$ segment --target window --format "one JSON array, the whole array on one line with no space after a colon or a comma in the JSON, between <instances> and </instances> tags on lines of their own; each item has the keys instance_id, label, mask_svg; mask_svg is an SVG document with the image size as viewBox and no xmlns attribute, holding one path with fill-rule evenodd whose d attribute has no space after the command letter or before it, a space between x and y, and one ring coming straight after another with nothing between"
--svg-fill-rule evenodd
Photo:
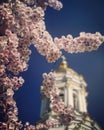
<instances>
[{"instance_id":1,"label":"window","mask_svg":"<svg viewBox=\"0 0 104 130\"><path fill-rule=\"evenodd\" d=\"M50 100L46 97L44 97L41 102L41 116L45 113L49 111L50 111L50 106L49 108Z\"/></svg>"},{"instance_id":2,"label":"window","mask_svg":"<svg viewBox=\"0 0 104 130\"><path fill-rule=\"evenodd\" d=\"M77 90L73 90L73 101L74 109L78 111L79 111L79 103L78 94Z\"/></svg>"},{"instance_id":3,"label":"window","mask_svg":"<svg viewBox=\"0 0 104 130\"><path fill-rule=\"evenodd\" d=\"M59 95L64 102L64 93L60 93Z\"/></svg>"}]
</instances>

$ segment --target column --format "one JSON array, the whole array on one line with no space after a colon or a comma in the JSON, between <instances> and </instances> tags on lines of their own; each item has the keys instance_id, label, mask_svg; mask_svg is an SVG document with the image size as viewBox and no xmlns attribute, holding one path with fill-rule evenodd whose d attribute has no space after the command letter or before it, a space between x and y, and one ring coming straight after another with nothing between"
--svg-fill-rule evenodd
<instances>
[{"instance_id":1,"label":"column","mask_svg":"<svg viewBox=\"0 0 104 130\"><path fill-rule=\"evenodd\" d=\"M71 105L73 108L73 91L71 87L67 87L68 95L67 100L68 98L67 105Z\"/></svg>"},{"instance_id":2,"label":"column","mask_svg":"<svg viewBox=\"0 0 104 130\"><path fill-rule=\"evenodd\" d=\"M87 112L87 111L86 98L86 94L85 90L81 90L81 94L82 100L83 111L81 112Z\"/></svg>"},{"instance_id":3,"label":"column","mask_svg":"<svg viewBox=\"0 0 104 130\"><path fill-rule=\"evenodd\" d=\"M83 112L84 111L83 104L84 106L83 102L83 99L82 94L79 90L78 92L79 98L79 108L80 112Z\"/></svg>"},{"instance_id":4,"label":"column","mask_svg":"<svg viewBox=\"0 0 104 130\"><path fill-rule=\"evenodd\" d=\"M68 98L67 87L65 87L64 92L64 102L66 106L67 104L67 98L68 100L67 96Z\"/></svg>"},{"instance_id":5,"label":"column","mask_svg":"<svg viewBox=\"0 0 104 130\"><path fill-rule=\"evenodd\" d=\"M83 97L84 97L83 101L84 99L84 112L87 112L87 108L86 99L86 95L84 93Z\"/></svg>"}]
</instances>

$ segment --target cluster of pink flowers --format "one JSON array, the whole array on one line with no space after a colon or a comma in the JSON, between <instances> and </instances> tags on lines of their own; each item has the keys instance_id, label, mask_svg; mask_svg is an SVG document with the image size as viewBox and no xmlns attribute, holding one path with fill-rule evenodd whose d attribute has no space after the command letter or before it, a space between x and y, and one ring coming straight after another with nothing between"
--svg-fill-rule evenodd
<instances>
[{"instance_id":1,"label":"cluster of pink flowers","mask_svg":"<svg viewBox=\"0 0 104 130\"><path fill-rule=\"evenodd\" d=\"M31 125L30 125L27 121L24 127L24 130L36 130L35 126Z\"/></svg>"},{"instance_id":2,"label":"cluster of pink flowers","mask_svg":"<svg viewBox=\"0 0 104 130\"><path fill-rule=\"evenodd\" d=\"M15 22L16 22L14 30L18 37L19 41L19 45L18 49L21 55L22 55L22 59L26 59L30 53L30 51L28 51L28 47L33 43L34 45L37 49L40 54L46 56L47 61L50 62L55 62L61 55L61 53L58 47L55 45L51 36L46 30L44 19L44 9L40 7L31 8L26 6L25 4L19 1L16 4L15 17ZM57 3L60 3L56 1L56 3L56 4L55 4L55 0L53 5L56 5L58 4ZM50 5L51 5L51 1L50 3L49 1ZM26 52L28 53L25 53Z\"/></svg>"},{"instance_id":3,"label":"cluster of pink flowers","mask_svg":"<svg viewBox=\"0 0 104 130\"><path fill-rule=\"evenodd\" d=\"M51 118L53 119L48 119L46 120L46 124L47 128L54 127L59 123L57 119L55 119Z\"/></svg>"},{"instance_id":4,"label":"cluster of pink flowers","mask_svg":"<svg viewBox=\"0 0 104 130\"><path fill-rule=\"evenodd\" d=\"M18 112L18 110L16 106L16 103L13 98L14 92L13 90L15 90L19 88L21 85L22 87L23 81L23 80L20 76L19 78L15 77L11 78L11 76L7 76L5 75L4 77L0 78L0 111L1 109L0 114L0 120L1 118L2 122L0 122L0 129L8 130L9 128L9 130L20 129L22 125L21 126L21 122L18 121L18 116L17 118Z\"/></svg>"},{"instance_id":5,"label":"cluster of pink flowers","mask_svg":"<svg viewBox=\"0 0 104 130\"><path fill-rule=\"evenodd\" d=\"M41 0L23 0L21 1L28 5L36 5L42 7L44 9L46 9L47 6L49 6L57 10L59 10L63 7L62 3L58 0L43 0L45 1Z\"/></svg>"},{"instance_id":6,"label":"cluster of pink flowers","mask_svg":"<svg viewBox=\"0 0 104 130\"><path fill-rule=\"evenodd\" d=\"M46 0L46 1L50 7L53 7L55 9L60 10L63 6L61 2L57 0Z\"/></svg>"},{"instance_id":7,"label":"cluster of pink flowers","mask_svg":"<svg viewBox=\"0 0 104 130\"><path fill-rule=\"evenodd\" d=\"M54 38L54 42L57 46L59 49L63 49L69 53L75 53L89 51L96 50L104 41L104 36L103 36L98 32L97 32L94 34L89 33L81 32L79 37L73 38L72 35L67 35L67 37L63 36L60 38Z\"/></svg>"},{"instance_id":8,"label":"cluster of pink flowers","mask_svg":"<svg viewBox=\"0 0 104 130\"><path fill-rule=\"evenodd\" d=\"M64 103L59 95L58 87L57 89L55 86L55 78L54 73L50 72L49 74L45 74L47 73L43 74L44 81L43 79L43 90L44 94L48 97L46 98L50 98L51 103L50 104L51 110L59 115L57 116L60 117L59 120L60 121L64 124L66 125L67 123L67 125L72 121L70 120L74 119L74 111L71 106L66 106L65 103ZM60 118L63 116L64 116L64 118Z\"/></svg>"},{"instance_id":9,"label":"cluster of pink flowers","mask_svg":"<svg viewBox=\"0 0 104 130\"><path fill-rule=\"evenodd\" d=\"M34 45L40 54L46 56L47 61L50 62L54 62L59 59L60 55L61 57L61 51L59 50L63 49L68 52L70 53L74 53L88 51L96 49L104 40L104 37L99 33L94 34L86 33L81 33L80 37L74 38L73 39L71 35L69 35L66 37L62 36L61 38L55 38L53 41L53 39L49 33L46 30L44 19L44 8L41 7L43 7L42 4L49 5L57 9L61 8L63 6L62 5L59 1L55 0L49 0L44 1L44 2L40 0L36 1L38 2L34 1L35 5L34 8L32 8L26 5L26 0L25 2L15 1L14 4L12 2L11 6L7 4L3 4L1 7L2 10L0 14L1 14L2 17L4 17L2 21L3 22L6 24L3 26L4 24L2 24L2 28L3 27L6 27L15 33L15 34L12 35L16 35L14 39L15 40L18 42L18 51L20 54L22 62L21 65L22 67L23 65L26 71L27 66L26 63L29 59L29 56L31 52L28 48L33 42ZM3 28L4 31L5 29L4 33L6 32L6 28ZM30 4L32 1L30 0ZM5 10L9 10L8 12ZM17 36L17 40L15 39ZM21 67L18 69L22 69ZM5 22L4 22L4 18L5 20ZM40 3L40 7L39 5Z\"/></svg>"},{"instance_id":10,"label":"cluster of pink flowers","mask_svg":"<svg viewBox=\"0 0 104 130\"><path fill-rule=\"evenodd\" d=\"M44 31L41 38L39 39L37 44L35 44L35 46L40 54L46 56L47 61L50 62L54 62L61 56L61 52L58 48L54 43L50 34L46 31Z\"/></svg>"},{"instance_id":11,"label":"cluster of pink flowers","mask_svg":"<svg viewBox=\"0 0 104 130\"><path fill-rule=\"evenodd\" d=\"M55 85L55 78L52 72L51 72L48 74L44 73L43 76L44 79L42 84L43 86L43 91L46 96L51 99L54 99L52 98L57 96L59 92L58 93L58 89L59 88L55 87L54 83Z\"/></svg>"},{"instance_id":12,"label":"cluster of pink flowers","mask_svg":"<svg viewBox=\"0 0 104 130\"><path fill-rule=\"evenodd\" d=\"M18 111L16 106L16 102L13 100L14 90L17 90L23 84L24 80L20 77L19 78L13 75L18 75L19 73L24 71L27 70L28 65L27 64L31 51L29 50L29 46L33 43L34 45L40 53L41 54L46 56L48 61L50 62L54 61L59 58L60 54L61 54L59 50L55 45L52 40L51 35L46 31L44 19L44 9L42 4L52 6L55 8L59 9L61 5L60 2L54 1L45 1L45 4L41 1L36 1L38 2L37 7L35 4L34 8L31 8L24 3L27 1L20 2L19 0L17 1L9 1L8 3L4 3L0 5L0 19L1 17L0 26L1 26L0 31L0 80L2 84L0 84L0 106L2 110L0 114L1 118L4 118L3 122L0 122L1 126L0 125L1 129L15 129L20 129L21 125L22 124L18 122L17 114L18 116ZM44 127L40 124L36 126L36 129L41 129L39 128ZM5 117L2 116L5 115ZM41 6L38 5L40 4ZM10 73L11 75L8 74Z\"/></svg>"},{"instance_id":13,"label":"cluster of pink flowers","mask_svg":"<svg viewBox=\"0 0 104 130\"><path fill-rule=\"evenodd\" d=\"M53 119L47 119L45 123L39 123L35 126L31 125L29 125L28 121L25 125L25 126L24 130L41 130L45 129L45 130L51 127L55 127L57 125L58 121L59 120L55 119L51 118Z\"/></svg>"}]
</instances>

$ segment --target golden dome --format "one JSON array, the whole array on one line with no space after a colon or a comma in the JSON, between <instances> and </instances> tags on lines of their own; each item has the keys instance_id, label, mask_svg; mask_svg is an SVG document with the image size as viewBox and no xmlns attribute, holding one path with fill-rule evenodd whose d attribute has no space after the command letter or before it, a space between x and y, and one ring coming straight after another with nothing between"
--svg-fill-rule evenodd
<instances>
[{"instance_id":1,"label":"golden dome","mask_svg":"<svg viewBox=\"0 0 104 130\"><path fill-rule=\"evenodd\" d=\"M69 68L68 64L66 60L65 56L60 57L62 58L62 61L59 66L59 69L65 69Z\"/></svg>"}]
</instances>

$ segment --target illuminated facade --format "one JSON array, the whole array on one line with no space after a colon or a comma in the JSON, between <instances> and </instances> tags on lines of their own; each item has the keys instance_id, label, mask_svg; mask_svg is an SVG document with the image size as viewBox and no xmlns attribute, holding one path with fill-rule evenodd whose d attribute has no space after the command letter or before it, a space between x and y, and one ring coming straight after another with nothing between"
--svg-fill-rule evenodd
<instances>
[{"instance_id":1,"label":"illuminated facade","mask_svg":"<svg viewBox=\"0 0 104 130\"><path fill-rule=\"evenodd\" d=\"M54 127L48 129L51 130L101 130L101 129L98 125L94 120L92 120L87 111L87 103L86 98L88 94L87 90L86 92L86 87L87 85L82 75L80 75L68 66L68 64L65 58L66 57L62 57L62 61L60 65L59 66L58 70L54 71L54 72L56 79L55 85L56 85L59 90L60 96L64 102L66 106L72 106L74 108L75 114L75 119L71 122L69 126L67 126L67 127L59 123ZM43 122L47 119L49 118L54 119L55 117L55 113L51 110L50 101L42 92L42 88L41 90L42 95L41 110L41 121Z\"/></svg>"}]
</instances>

